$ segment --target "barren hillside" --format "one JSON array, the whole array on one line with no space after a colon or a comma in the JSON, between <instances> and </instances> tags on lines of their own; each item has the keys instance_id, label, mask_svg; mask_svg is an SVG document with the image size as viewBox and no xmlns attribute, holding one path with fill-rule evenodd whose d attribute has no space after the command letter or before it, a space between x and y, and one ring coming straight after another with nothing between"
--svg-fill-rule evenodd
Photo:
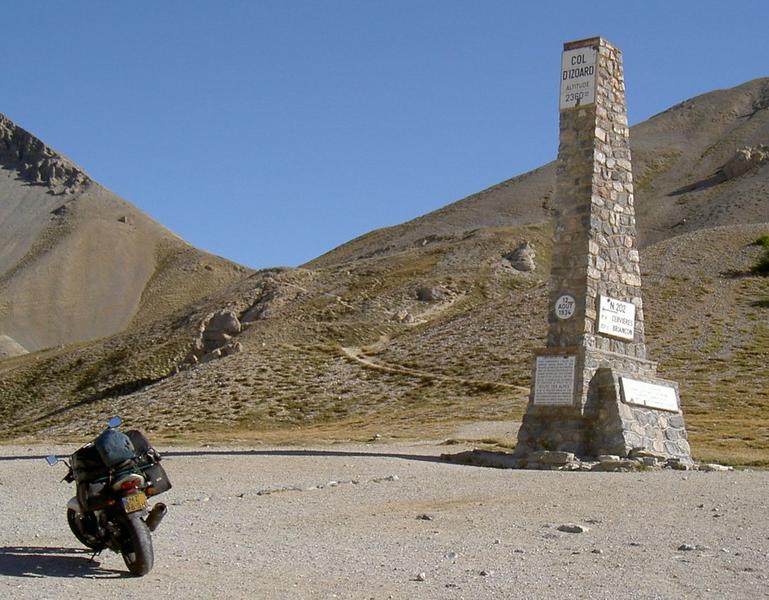
<instances>
[{"instance_id":1,"label":"barren hillside","mask_svg":"<svg viewBox=\"0 0 769 600\"><path fill-rule=\"evenodd\" d=\"M266 270L236 281L159 319L135 320L125 332L93 343L0 361L0 437L71 435L92 431L94 421L117 411L156 435L267 439L366 439L375 434L394 437L446 436L458 423L520 419L528 389L532 349L543 343L551 233L547 217L555 178L552 163L403 225L373 232L334 250L299 269ZM660 361L660 375L679 381L695 456L769 465L769 279L750 272L763 250L752 242L769 230L769 164L760 161L741 172L730 168L738 149L769 143L769 78L688 100L633 128L632 137L650 358ZM233 351L206 354L198 363L190 359L212 314L226 309L239 319L238 329L221 338ZM519 271L506 256L526 239L537 251L535 272ZM510 445L515 440L509 436L487 441Z\"/></svg>"},{"instance_id":2,"label":"barren hillside","mask_svg":"<svg viewBox=\"0 0 769 600\"><path fill-rule=\"evenodd\" d=\"M90 179L82 169L0 114L0 334L13 341L2 346L11 354L108 336L123 330L131 321L157 318L247 273L244 269L225 260L196 250L133 206Z\"/></svg>"}]
</instances>

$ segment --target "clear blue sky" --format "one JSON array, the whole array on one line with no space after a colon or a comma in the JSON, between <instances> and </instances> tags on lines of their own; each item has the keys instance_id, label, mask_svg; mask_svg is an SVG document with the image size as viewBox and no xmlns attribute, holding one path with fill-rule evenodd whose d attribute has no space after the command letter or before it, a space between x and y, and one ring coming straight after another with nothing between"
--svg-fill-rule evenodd
<instances>
[{"instance_id":1,"label":"clear blue sky","mask_svg":"<svg viewBox=\"0 0 769 600\"><path fill-rule=\"evenodd\" d=\"M53 2L4 0L2 10L0 111L82 166L94 178L198 247L253 267L297 265L372 229L403 222L556 158L560 53L563 42L601 34L623 50L630 118L634 124L691 96L769 75L769 1L709 1L545 2L425 0L339 1L178 0L118 2L72 0Z\"/></svg>"}]
</instances>

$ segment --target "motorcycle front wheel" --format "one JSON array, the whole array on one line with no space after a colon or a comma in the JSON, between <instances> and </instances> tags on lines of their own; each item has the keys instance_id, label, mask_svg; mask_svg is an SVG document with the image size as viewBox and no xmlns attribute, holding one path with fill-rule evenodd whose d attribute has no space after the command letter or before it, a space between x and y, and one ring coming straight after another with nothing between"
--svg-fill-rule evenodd
<instances>
[{"instance_id":1,"label":"motorcycle front wheel","mask_svg":"<svg viewBox=\"0 0 769 600\"><path fill-rule=\"evenodd\" d=\"M89 548L97 552L103 550L105 546L98 538L88 533L84 516L73 509L67 508L67 518L68 524L72 532L80 542Z\"/></svg>"},{"instance_id":2,"label":"motorcycle front wheel","mask_svg":"<svg viewBox=\"0 0 769 600\"><path fill-rule=\"evenodd\" d=\"M133 513L124 517L121 529L123 536L121 543L121 554L130 573L136 576L146 575L152 569L154 562L154 556L151 535L147 526L138 513Z\"/></svg>"}]
</instances>

